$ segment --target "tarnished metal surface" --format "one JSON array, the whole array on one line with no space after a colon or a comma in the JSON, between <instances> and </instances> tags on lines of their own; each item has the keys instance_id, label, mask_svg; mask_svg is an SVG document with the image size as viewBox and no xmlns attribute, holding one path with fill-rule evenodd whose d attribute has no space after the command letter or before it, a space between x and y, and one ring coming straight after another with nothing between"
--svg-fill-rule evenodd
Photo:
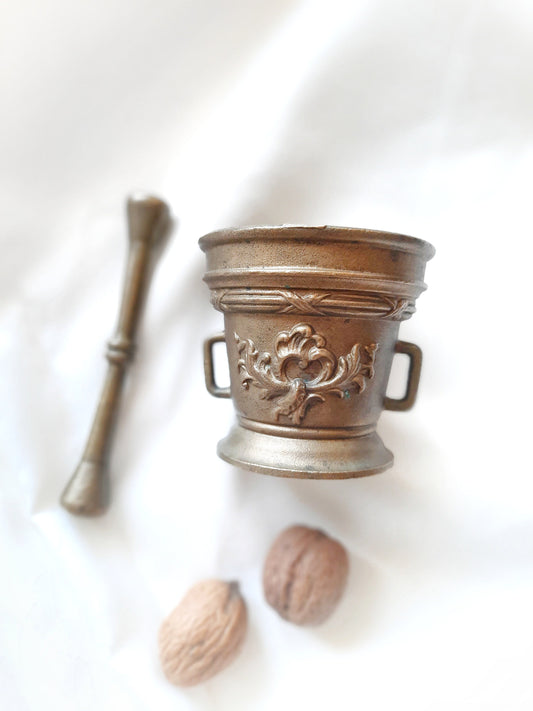
<instances>
[{"instance_id":1,"label":"tarnished metal surface","mask_svg":"<svg viewBox=\"0 0 533 711\"><path fill-rule=\"evenodd\" d=\"M392 465L393 458L375 431L382 409L405 410L413 406L419 381L422 353L416 345L397 340L400 322L414 314L416 299L425 288L423 281L426 261L434 255L434 248L428 242L402 235L354 228L282 226L224 230L206 235L199 242L208 259L205 279L211 290L213 306L225 314L225 334L208 339L205 346L206 385L213 396L233 398L238 422L219 444L218 453L224 460L252 470L276 475L309 478L346 478L377 473ZM399 400L385 395L393 357L396 352L407 354L411 362L405 396ZM217 387L213 373L212 345L225 339L231 378L231 389Z\"/></svg>"},{"instance_id":2,"label":"tarnished metal surface","mask_svg":"<svg viewBox=\"0 0 533 711\"><path fill-rule=\"evenodd\" d=\"M109 363L106 377L87 443L80 462L61 497L61 503L70 512L77 515L94 516L105 512L109 504L109 484L108 464L113 433L126 370L134 355L136 334L153 267L167 235L171 224L168 205L158 198L144 195L134 195L127 200L127 210L129 233L129 247L122 299L115 335L108 344L106 356Z\"/></svg>"}]
</instances>

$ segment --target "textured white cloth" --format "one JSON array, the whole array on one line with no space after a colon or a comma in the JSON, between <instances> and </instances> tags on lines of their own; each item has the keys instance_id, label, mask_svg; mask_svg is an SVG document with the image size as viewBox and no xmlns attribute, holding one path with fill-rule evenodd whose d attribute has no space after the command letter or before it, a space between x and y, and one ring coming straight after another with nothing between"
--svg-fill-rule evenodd
<instances>
[{"instance_id":1,"label":"textured white cloth","mask_svg":"<svg viewBox=\"0 0 533 711\"><path fill-rule=\"evenodd\" d=\"M368 1L120 0L17 0L0 8L0 187L2 238L0 269L1 424L0 599L0 705L7 711L58 709L92 710L335 709L434 711L529 711L532 707L533 491L529 442L531 417L531 239L533 6L529 0L378 0ZM427 239L437 247L415 317L401 326L401 337L421 345L425 358L418 403L411 413L384 413L378 431L397 459L394 468L381 476L341 482L283 480L236 470L218 459L214 449L233 421L232 404L209 397L203 383L201 343L223 323L210 305L197 238L213 229L234 225L285 223L348 225L401 232ZM180 223L154 277L112 453L114 505L101 520L75 519L58 506L58 496L81 455L105 370L104 343L114 329L125 253L124 196L140 187L168 199ZM238 578L249 607L250 630L242 655L230 668L204 686L185 691L169 686L158 667L156 640L158 625L191 584L204 577ZM335 615L322 628L303 630L283 622L262 600L261 567L269 544L281 529L295 522L322 527L347 545L352 568L347 593ZM403 373L394 369L390 392L401 392Z\"/></svg>"}]
</instances>

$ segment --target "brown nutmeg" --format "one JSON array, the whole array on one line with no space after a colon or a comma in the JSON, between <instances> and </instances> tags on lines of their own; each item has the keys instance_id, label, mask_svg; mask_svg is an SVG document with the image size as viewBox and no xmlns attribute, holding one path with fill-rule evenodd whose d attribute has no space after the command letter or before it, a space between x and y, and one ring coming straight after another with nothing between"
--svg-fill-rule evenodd
<instances>
[{"instance_id":1,"label":"brown nutmeg","mask_svg":"<svg viewBox=\"0 0 533 711\"><path fill-rule=\"evenodd\" d=\"M283 618L298 625L317 625L325 621L335 609L344 591L347 579L349 566L347 552L341 544L320 530L297 525L284 530L274 542L266 558L263 573L263 586L266 600Z\"/></svg>"},{"instance_id":2,"label":"brown nutmeg","mask_svg":"<svg viewBox=\"0 0 533 711\"><path fill-rule=\"evenodd\" d=\"M191 686L207 680L229 665L239 652L245 637L247 622L246 605L240 593L238 584L234 582L229 583L218 580L205 580L194 585L186 594L178 605L163 622L159 631L159 651L162 668L168 680L177 686Z\"/></svg>"}]
</instances>

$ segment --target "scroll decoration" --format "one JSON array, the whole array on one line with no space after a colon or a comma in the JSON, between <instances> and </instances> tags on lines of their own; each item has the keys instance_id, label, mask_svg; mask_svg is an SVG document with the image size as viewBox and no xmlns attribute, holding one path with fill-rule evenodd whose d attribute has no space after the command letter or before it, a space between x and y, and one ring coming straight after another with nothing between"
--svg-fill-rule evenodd
<instances>
[{"instance_id":1,"label":"scroll decoration","mask_svg":"<svg viewBox=\"0 0 533 711\"><path fill-rule=\"evenodd\" d=\"M351 393L362 393L368 381L374 377L374 358L379 345L375 343L367 345L355 344L347 355L337 357L327 346L326 339L307 323L299 323L287 331L280 332L276 337L274 355L268 352L260 353L251 339L242 339L238 334L234 334L239 355L237 367L240 374L242 387L247 390L252 386L260 388L260 399L275 401L274 415L277 421L282 415L288 417L292 424L299 425L312 405L325 402L325 396L330 394L343 398L351 397Z\"/></svg>"}]
</instances>

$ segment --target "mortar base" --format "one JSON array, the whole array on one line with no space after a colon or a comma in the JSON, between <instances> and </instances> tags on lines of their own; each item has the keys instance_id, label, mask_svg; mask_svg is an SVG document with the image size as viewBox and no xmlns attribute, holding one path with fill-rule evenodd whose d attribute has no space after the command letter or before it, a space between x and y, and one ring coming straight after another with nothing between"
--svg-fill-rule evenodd
<instances>
[{"instance_id":1,"label":"mortar base","mask_svg":"<svg viewBox=\"0 0 533 711\"><path fill-rule=\"evenodd\" d=\"M222 459L236 466L256 472L283 477L314 479L342 479L366 476L379 473L391 467L393 463L393 455L385 446L376 432L352 438L330 439L293 438L252 431L236 423L225 438L219 442L217 452Z\"/></svg>"}]
</instances>

